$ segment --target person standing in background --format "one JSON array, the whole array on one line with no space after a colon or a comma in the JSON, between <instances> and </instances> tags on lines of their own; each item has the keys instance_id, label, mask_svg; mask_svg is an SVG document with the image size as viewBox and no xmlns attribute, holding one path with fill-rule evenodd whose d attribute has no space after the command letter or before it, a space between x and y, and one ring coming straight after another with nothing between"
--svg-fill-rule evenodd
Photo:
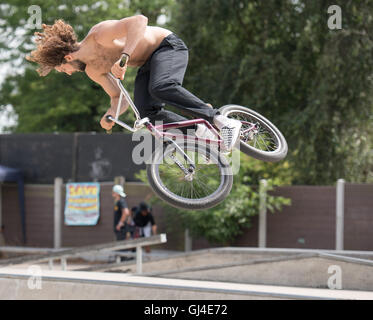
<instances>
[{"instance_id":1,"label":"person standing in background","mask_svg":"<svg viewBox=\"0 0 373 320\"><path fill-rule=\"evenodd\" d=\"M115 200L114 209L114 232L116 236L117 241L123 240L127 239L127 234L129 231L128 225L130 217L130 212L127 203L125 199L126 195L121 185L115 185L112 190L112 196Z\"/></svg>"},{"instance_id":2,"label":"person standing in background","mask_svg":"<svg viewBox=\"0 0 373 320\"><path fill-rule=\"evenodd\" d=\"M134 219L135 219L135 216L138 210L138 207L136 206L131 208L131 217L129 225L129 230L131 235L131 239L134 239L139 237L136 233L136 227Z\"/></svg>"},{"instance_id":3,"label":"person standing in background","mask_svg":"<svg viewBox=\"0 0 373 320\"><path fill-rule=\"evenodd\" d=\"M157 227L155 223L155 221L150 208L145 202L141 202L138 207L138 209L136 213L135 212L134 220L136 228L139 230L139 236L142 237L150 237L152 234L155 235L157 234ZM150 248L145 246L145 250L148 254L150 252Z\"/></svg>"}]
</instances>

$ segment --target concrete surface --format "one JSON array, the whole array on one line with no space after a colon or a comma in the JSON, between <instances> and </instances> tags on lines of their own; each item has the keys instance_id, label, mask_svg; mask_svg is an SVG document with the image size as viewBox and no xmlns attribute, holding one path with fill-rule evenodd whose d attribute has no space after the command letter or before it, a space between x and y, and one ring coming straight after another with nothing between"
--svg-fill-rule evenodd
<instances>
[{"instance_id":1,"label":"concrete surface","mask_svg":"<svg viewBox=\"0 0 373 320\"><path fill-rule=\"evenodd\" d=\"M237 284L222 282L201 281L132 276L120 274L73 271L43 271L39 289L32 289L34 279L30 277L30 271L10 268L0 268L0 299L124 299L128 300L145 299L182 299L186 300L193 299L220 299L224 300L233 299L356 299L373 300L373 292L342 290L316 289L272 286Z\"/></svg>"},{"instance_id":2,"label":"concrete surface","mask_svg":"<svg viewBox=\"0 0 373 320\"><path fill-rule=\"evenodd\" d=\"M154 252L149 255L144 253L143 269L144 273L141 277L135 276L136 269L135 260L119 263L103 263L99 261L81 259L76 261L67 261L67 271L62 271L60 265L55 263L53 270L49 270L49 264L39 262L37 265L42 273L42 290L31 290L28 285L30 280L29 266L37 264L29 261L0 268L0 299L224 299L373 299L373 252L320 250L239 248L217 248L183 253ZM331 266L340 266L341 274L342 290L327 290L328 279L333 275L328 272Z\"/></svg>"},{"instance_id":3,"label":"concrete surface","mask_svg":"<svg viewBox=\"0 0 373 320\"><path fill-rule=\"evenodd\" d=\"M181 270L174 272L169 272L158 276L170 277L181 279L208 280L215 281L223 281L235 283L242 283L272 285L305 287L316 288L327 288L328 279L332 274L328 273L329 267L337 265L341 268L342 289L373 291L373 266L363 265L349 262L337 261L330 259L314 257L293 260L256 263L250 263L233 266L215 266L210 268L190 270Z\"/></svg>"},{"instance_id":4,"label":"concrete surface","mask_svg":"<svg viewBox=\"0 0 373 320\"><path fill-rule=\"evenodd\" d=\"M328 272L330 266L339 266L341 270L342 288L349 290L364 290L373 291L373 252L342 252L348 256L342 256L340 252L321 250L275 249L267 249L226 248L195 251L190 253L175 255L165 258L144 262L143 267L144 276L169 277L181 279L219 281L237 283L258 284L317 288L327 288L328 279L332 275ZM96 267L100 271L120 272L125 270L129 273L135 273L135 266L132 261L119 265Z\"/></svg>"}]
</instances>

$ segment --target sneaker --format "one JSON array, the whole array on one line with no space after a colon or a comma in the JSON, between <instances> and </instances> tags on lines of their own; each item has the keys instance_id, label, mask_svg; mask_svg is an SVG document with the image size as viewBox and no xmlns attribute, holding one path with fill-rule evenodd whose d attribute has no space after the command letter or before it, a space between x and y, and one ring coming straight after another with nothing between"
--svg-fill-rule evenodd
<instances>
[{"instance_id":1,"label":"sneaker","mask_svg":"<svg viewBox=\"0 0 373 320\"><path fill-rule=\"evenodd\" d=\"M197 124L197 128L195 132L195 134L198 138L205 139L213 140L217 140L217 136L215 136L213 132L206 127L205 125L201 124Z\"/></svg>"},{"instance_id":2,"label":"sneaker","mask_svg":"<svg viewBox=\"0 0 373 320\"><path fill-rule=\"evenodd\" d=\"M218 140L218 137L210 130L204 125L202 124L197 124L197 130L195 131L195 135L199 138L207 139L212 140ZM212 148L224 155L229 155L230 152L226 152L225 150L220 150L217 145L212 144L211 143L210 148ZM206 158L206 163L204 164L214 164L214 162L209 159Z\"/></svg>"},{"instance_id":3,"label":"sneaker","mask_svg":"<svg viewBox=\"0 0 373 320\"><path fill-rule=\"evenodd\" d=\"M219 115L214 120L217 126L220 130L220 133L222 137L224 146L227 150L231 151L234 147L239 141L240 131L242 124L240 121L232 119Z\"/></svg>"}]
</instances>

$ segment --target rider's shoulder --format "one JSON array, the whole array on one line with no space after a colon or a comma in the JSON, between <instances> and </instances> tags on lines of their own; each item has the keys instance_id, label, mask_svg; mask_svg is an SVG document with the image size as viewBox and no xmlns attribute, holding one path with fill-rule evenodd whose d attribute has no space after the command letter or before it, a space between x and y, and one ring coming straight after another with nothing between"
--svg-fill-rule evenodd
<instances>
[{"instance_id":1,"label":"rider's shoulder","mask_svg":"<svg viewBox=\"0 0 373 320\"><path fill-rule=\"evenodd\" d=\"M98 23L91 27L90 32L89 30L88 35L92 34L96 34L103 26L104 28L106 24L107 25L108 20L104 20L106 21L102 21Z\"/></svg>"},{"instance_id":2,"label":"rider's shoulder","mask_svg":"<svg viewBox=\"0 0 373 320\"><path fill-rule=\"evenodd\" d=\"M89 32L87 36L90 36L97 41L102 40L101 38L105 35L105 31L118 21L116 20L104 20L106 21L102 21L92 27Z\"/></svg>"},{"instance_id":3,"label":"rider's shoulder","mask_svg":"<svg viewBox=\"0 0 373 320\"><path fill-rule=\"evenodd\" d=\"M107 21L102 21L102 22L95 24L97 25L92 26L88 33L86 37L86 39L93 40L97 41L96 40L98 39L96 39L103 27L105 27Z\"/></svg>"}]
</instances>

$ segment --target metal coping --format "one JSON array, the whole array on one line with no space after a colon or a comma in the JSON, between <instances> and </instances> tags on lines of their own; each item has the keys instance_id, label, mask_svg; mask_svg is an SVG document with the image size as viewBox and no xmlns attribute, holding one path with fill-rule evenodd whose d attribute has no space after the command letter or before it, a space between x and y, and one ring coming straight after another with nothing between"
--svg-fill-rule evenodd
<instances>
[{"instance_id":1,"label":"metal coping","mask_svg":"<svg viewBox=\"0 0 373 320\"><path fill-rule=\"evenodd\" d=\"M366 295L373 300L373 293L369 292L355 291L348 290L344 292L336 290L277 286L240 284L235 284L223 282L202 281L192 280L171 279L167 278L152 278L160 281L164 283L152 283L150 278L142 277L136 277L125 275L126 280L117 280L99 279L95 278L95 273L91 273L91 278L79 278L79 272L72 271L77 276L61 275L43 275L41 279L48 281L77 282L91 284L127 286L176 290L208 292L227 294L249 295L267 297L289 299L301 299L308 300L312 299L323 300L352 299L366 299ZM17 279L29 279L30 275L19 271L14 273L10 270L6 270L2 273L0 268L0 278ZM302 293L290 293L295 290L308 292L308 294ZM65 271L59 271L59 273L70 273ZM343 298L343 294L348 295ZM232 288L227 288L228 285ZM115 275L119 278L121 276ZM352 295L356 295L354 298Z\"/></svg>"}]
</instances>

